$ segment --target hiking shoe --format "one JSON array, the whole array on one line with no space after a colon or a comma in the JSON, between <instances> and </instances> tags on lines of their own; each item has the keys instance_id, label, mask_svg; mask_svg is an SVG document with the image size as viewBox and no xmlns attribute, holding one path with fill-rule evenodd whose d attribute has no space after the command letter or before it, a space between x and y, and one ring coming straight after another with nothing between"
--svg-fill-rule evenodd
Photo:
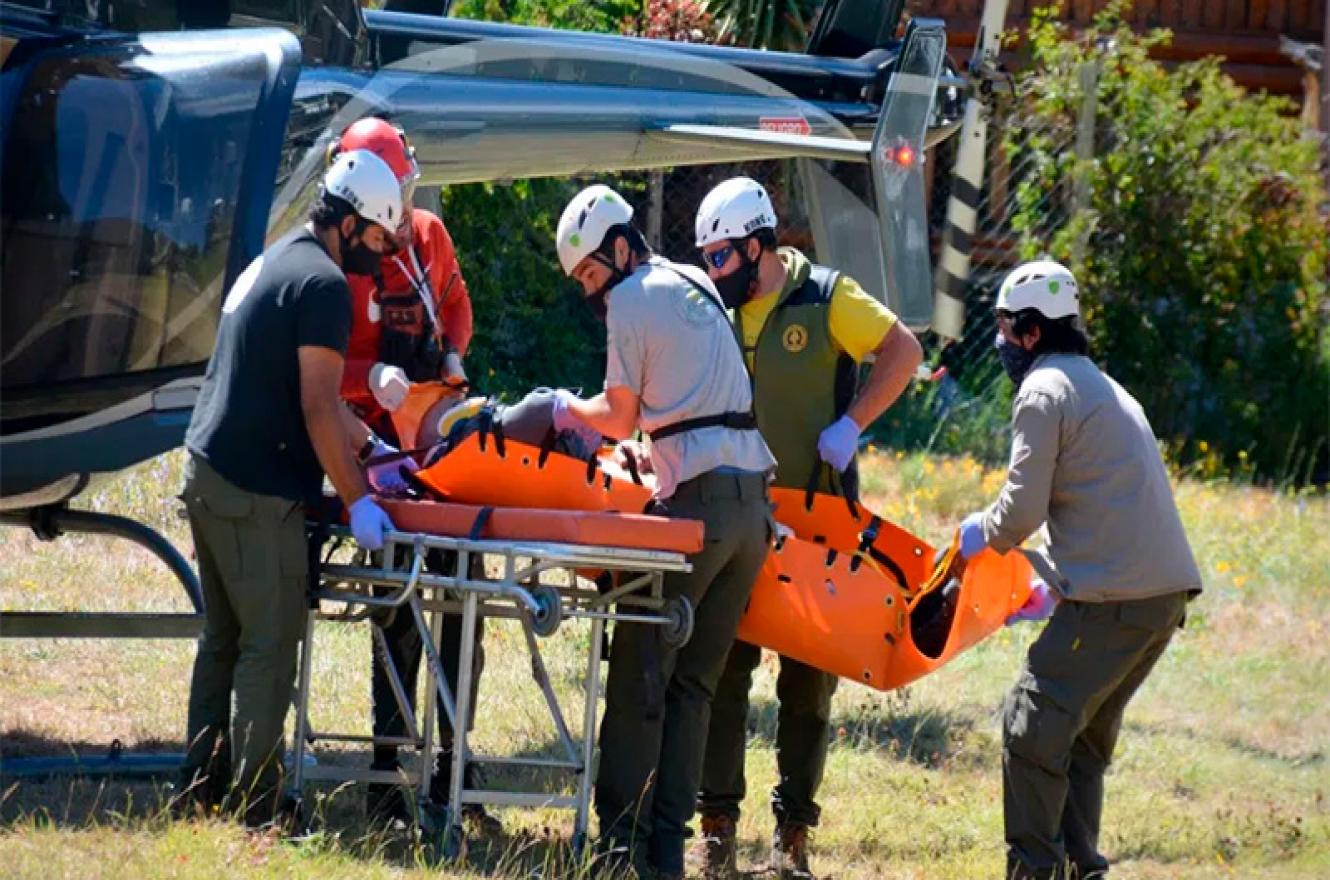
<instances>
[{"instance_id":1,"label":"hiking shoe","mask_svg":"<svg viewBox=\"0 0 1330 880\"><path fill-rule=\"evenodd\" d=\"M700 819L700 833L691 846L687 856L687 865L690 872L706 880L736 880L739 876L737 865L737 840L735 820L725 814L704 815Z\"/></svg>"},{"instance_id":2,"label":"hiking shoe","mask_svg":"<svg viewBox=\"0 0 1330 880\"><path fill-rule=\"evenodd\" d=\"M787 823L778 826L773 837L772 854L771 858L772 868L780 880L816 880L809 867L808 850L809 826L798 823Z\"/></svg>"}]
</instances>

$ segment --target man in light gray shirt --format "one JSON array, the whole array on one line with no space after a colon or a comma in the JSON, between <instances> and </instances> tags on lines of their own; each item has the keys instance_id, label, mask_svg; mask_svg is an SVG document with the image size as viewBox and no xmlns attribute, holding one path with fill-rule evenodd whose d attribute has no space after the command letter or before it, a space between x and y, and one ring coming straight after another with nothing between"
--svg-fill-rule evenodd
<instances>
[{"instance_id":1,"label":"man in light gray shirt","mask_svg":"<svg viewBox=\"0 0 1330 880\"><path fill-rule=\"evenodd\" d=\"M756 428L749 385L740 350L715 287L700 270L654 257L631 223L632 209L613 189L597 184L578 194L568 205L557 228L557 246L562 269L582 285L589 307L608 324L608 356L605 391L588 401L560 391L553 407L554 428L561 431L589 427L603 435L624 438L639 427L652 438L651 462L659 482L652 512L704 522L705 548L691 558L692 572L666 576L665 595L685 597L695 609L694 631L688 643L676 651L660 643L655 626L622 622L616 627L610 660L596 789L602 863L612 875L631 864L641 876L683 878L686 825L694 812L712 696L773 533L766 488L775 461Z\"/></svg>"},{"instance_id":2,"label":"man in light gray shirt","mask_svg":"<svg viewBox=\"0 0 1330 880\"><path fill-rule=\"evenodd\" d=\"M1017 390L1013 407L1012 451L1007 480L997 500L986 510L967 517L960 527L961 555L968 559L986 547L1008 553L1043 524L1052 583L1036 582L1029 602L1008 621L1052 618L1030 649L1021 675L1004 707L1004 805L1008 879L1105 877L1109 865L1098 849L1104 774L1113 752L1126 705L1153 668L1185 616L1186 601L1201 591L1201 579L1175 504L1168 475L1151 428L1137 400L1087 358L1088 343L1079 325L1079 291L1072 273L1056 262L1041 261L1018 266L1004 281L997 300L998 353Z\"/></svg>"}]
</instances>

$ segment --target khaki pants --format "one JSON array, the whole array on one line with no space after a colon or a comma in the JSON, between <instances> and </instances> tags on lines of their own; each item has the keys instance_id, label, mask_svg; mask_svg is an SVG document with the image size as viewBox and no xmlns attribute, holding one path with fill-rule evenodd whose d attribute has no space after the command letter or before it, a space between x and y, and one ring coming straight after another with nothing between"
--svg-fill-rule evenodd
<instances>
[{"instance_id":1,"label":"khaki pants","mask_svg":"<svg viewBox=\"0 0 1330 880\"><path fill-rule=\"evenodd\" d=\"M1059 878L1066 876L1068 863L1083 875L1108 868L1097 848L1104 796L1103 777L1114 751L1126 705L1153 668L1184 618L1188 593L1181 592L1135 601L1095 603L1062 602L1029 651L1024 669L1005 702L1003 730L1004 811L1009 877Z\"/></svg>"},{"instance_id":2,"label":"khaki pants","mask_svg":"<svg viewBox=\"0 0 1330 880\"><path fill-rule=\"evenodd\" d=\"M628 623L616 624L610 659L595 797L603 846L626 846L658 871L682 874L686 826L694 811L700 780L711 699L772 536L764 476L709 473L685 482L665 504L667 516L702 520L705 525L705 549L691 557L692 572L665 576L664 594L687 597L696 611L692 639L677 651L661 645L657 626Z\"/></svg>"},{"instance_id":3,"label":"khaki pants","mask_svg":"<svg viewBox=\"0 0 1330 880\"><path fill-rule=\"evenodd\" d=\"M244 807L247 820L256 823L271 819L280 800L284 720L292 699L299 644L305 624L308 560L303 505L289 500L247 492L224 480L205 460L191 455L184 494L195 544L205 608L205 622L193 670L188 715L186 760L182 770L182 784L200 786L203 800L218 804L229 791L231 808Z\"/></svg>"}]
</instances>

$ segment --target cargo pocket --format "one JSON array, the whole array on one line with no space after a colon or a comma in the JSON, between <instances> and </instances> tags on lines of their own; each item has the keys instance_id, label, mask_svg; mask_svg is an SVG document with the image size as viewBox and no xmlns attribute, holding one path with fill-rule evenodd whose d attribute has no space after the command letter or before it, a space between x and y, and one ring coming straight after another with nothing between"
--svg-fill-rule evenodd
<instances>
[{"instance_id":1,"label":"cargo pocket","mask_svg":"<svg viewBox=\"0 0 1330 880\"><path fill-rule=\"evenodd\" d=\"M244 547L243 532L252 519L254 511L252 500L249 496L226 493L201 494L188 490L184 498L196 531L195 539L203 542L219 574L229 582L240 577L244 570Z\"/></svg>"},{"instance_id":2,"label":"cargo pocket","mask_svg":"<svg viewBox=\"0 0 1330 880\"><path fill-rule=\"evenodd\" d=\"M1075 723L1073 717L1047 695L1039 691L1035 680L1026 673L1009 694L1004 707L1003 730L1004 750L1009 754L1053 773L1065 773L1069 765L1071 744L1075 736Z\"/></svg>"}]
</instances>

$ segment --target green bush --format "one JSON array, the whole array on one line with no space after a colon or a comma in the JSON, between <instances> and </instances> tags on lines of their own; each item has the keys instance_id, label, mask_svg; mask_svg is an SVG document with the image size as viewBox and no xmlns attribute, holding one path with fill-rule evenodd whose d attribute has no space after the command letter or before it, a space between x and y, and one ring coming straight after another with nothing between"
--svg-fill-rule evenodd
<instances>
[{"instance_id":1,"label":"green bush","mask_svg":"<svg viewBox=\"0 0 1330 880\"><path fill-rule=\"evenodd\" d=\"M1323 475L1330 421L1330 358L1322 336L1329 302L1326 280L1330 230L1318 209L1325 199L1315 141L1303 133L1289 101L1247 93L1222 73L1216 58L1167 68L1147 56L1150 48L1171 39L1167 31L1137 36L1123 22L1124 3L1111 4L1088 31L1075 37L1055 19L1056 8L1040 10L1033 17L1028 38L1033 60L1019 92L1032 96L1032 130L1074 129L1084 97L1078 74L1084 64L1098 65L1096 148L1089 161L1018 130L1008 133L1008 149L1019 149L1034 170L1019 188L1015 226L1023 235L1023 257L1049 254L1070 263L1082 285L1084 310L1096 358L1142 402L1158 434L1186 458L1204 447L1218 450L1229 467L1253 467L1258 476L1292 482ZM1045 198L1048 193L1071 194L1078 179L1086 189L1084 204Z\"/></svg>"},{"instance_id":2,"label":"green bush","mask_svg":"<svg viewBox=\"0 0 1330 880\"><path fill-rule=\"evenodd\" d=\"M504 22L525 25L607 33L617 33L626 21L638 17L645 6L642 0L520 0L461 0L451 7L453 17Z\"/></svg>"},{"instance_id":3,"label":"green bush","mask_svg":"<svg viewBox=\"0 0 1330 880\"><path fill-rule=\"evenodd\" d=\"M467 359L469 374L479 392L517 397L538 385L560 385L598 391L604 381L605 331L582 302L580 287L561 272L554 245L555 227L566 202L581 188L577 182L559 179L525 179L508 185L480 184L448 187L442 192L443 215L455 243L472 302L476 334Z\"/></svg>"}]
</instances>

